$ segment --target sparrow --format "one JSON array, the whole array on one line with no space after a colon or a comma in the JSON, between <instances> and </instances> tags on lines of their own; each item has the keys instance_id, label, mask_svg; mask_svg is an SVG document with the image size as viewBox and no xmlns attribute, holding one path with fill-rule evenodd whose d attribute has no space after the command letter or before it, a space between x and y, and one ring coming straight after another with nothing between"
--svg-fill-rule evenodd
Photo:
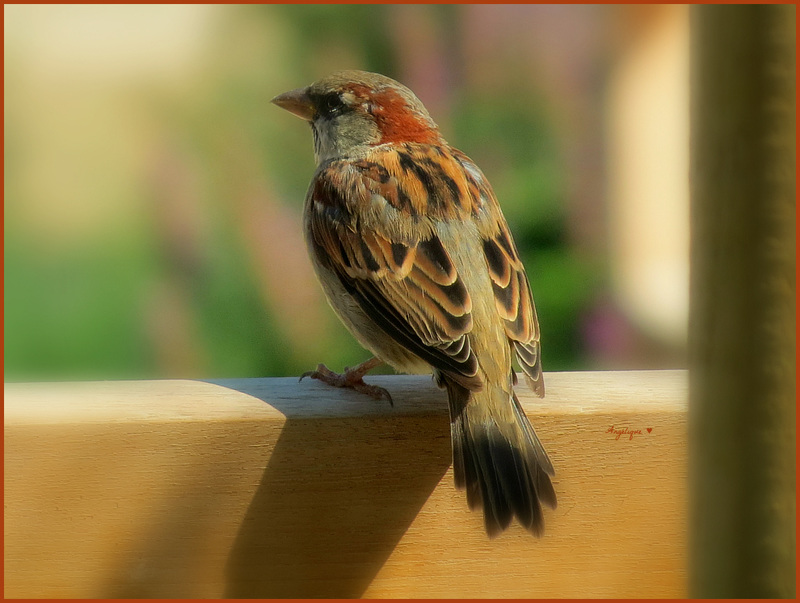
<instances>
[{"instance_id":1,"label":"sparrow","mask_svg":"<svg viewBox=\"0 0 800 603\"><path fill-rule=\"evenodd\" d=\"M515 355L529 385L540 398L544 396L539 327L529 281L505 219L487 178L470 158L448 144L420 100L405 85L379 74L353 70L336 72L307 86L278 95L271 102L310 123L317 166L306 196L304 211L304 236L316 274L333 310L360 344L375 357L339 375L321 364L307 375L328 383L392 400L387 391L363 381L365 373L384 362L403 373L430 373L448 396L455 486L465 490L469 508L483 510L487 534L492 538L507 528L513 517L536 536L543 534L543 505L556 509L556 495L550 479L554 467L512 389L517 380L511 363Z\"/></svg>"}]
</instances>

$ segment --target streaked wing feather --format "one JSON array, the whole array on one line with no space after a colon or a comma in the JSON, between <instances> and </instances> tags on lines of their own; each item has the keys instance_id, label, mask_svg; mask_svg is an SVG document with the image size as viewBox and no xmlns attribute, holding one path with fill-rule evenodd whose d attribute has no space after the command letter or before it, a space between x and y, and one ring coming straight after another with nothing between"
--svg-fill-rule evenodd
<instances>
[{"instance_id":1,"label":"streaked wing feather","mask_svg":"<svg viewBox=\"0 0 800 603\"><path fill-rule=\"evenodd\" d=\"M503 320L506 333L513 344L520 365L532 390L540 397L544 397L544 384L542 376L539 326L529 282L524 267L491 187L477 166L464 153L456 152L455 156L462 165L468 177L468 186L475 201L473 211L483 238L483 249L492 282L497 312Z\"/></svg>"},{"instance_id":2,"label":"streaked wing feather","mask_svg":"<svg viewBox=\"0 0 800 603\"><path fill-rule=\"evenodd\" d=\"M465 335L472 330L472 301L447 251L438 237L432 224L437 219L458 219L452 203L458 196L458 163L452 158L427 164L413 154L419 151L408 144L396 150L383 150L380 161L332 162L318 171L310 192L310 229L314 250L319 260L335 273L362 309L379 327L396 341L468 389L476 390L482 387L476 358ZM405 183L410 178L420 178L421 185L399 187L400 175ZM439 209L439 213L431 212L431 202ZM409 168L410 163L423 167Z\"/></svg>"}]
</instances>

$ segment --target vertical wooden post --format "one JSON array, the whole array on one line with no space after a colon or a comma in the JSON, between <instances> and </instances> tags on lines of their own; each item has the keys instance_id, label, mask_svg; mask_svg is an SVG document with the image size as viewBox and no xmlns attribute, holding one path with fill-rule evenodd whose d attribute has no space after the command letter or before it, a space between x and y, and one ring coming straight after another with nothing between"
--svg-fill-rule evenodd
<instances>
[{"instance_id":1,"label":"vertical wooden post","mask_svg":"<svg viewBox=\"0 0 800 603\"><path fill-rule=\"evenodd\" d=\"M692 8L693 47L690 362L690 447L691 519L690 596L701 598L734 597L795 597L795 498L796 294L795 7L791 5L732 6L707 5Z\"/></svg>"}]
</instances>

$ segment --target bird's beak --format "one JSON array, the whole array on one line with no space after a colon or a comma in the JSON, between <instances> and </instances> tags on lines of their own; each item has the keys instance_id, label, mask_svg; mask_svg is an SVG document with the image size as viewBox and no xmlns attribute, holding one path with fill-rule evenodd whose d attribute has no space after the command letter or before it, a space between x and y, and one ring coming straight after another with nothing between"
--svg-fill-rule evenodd
<instances>
[{"instance_id":1,"label":"bird's beak","mask_svg":"<svg viewBox=\"0 0 800 603\"><path fill-rule=\"evenodd\" d=\"M282 108L307 121L312 121L314 112L312 103L307 93L307 88L298 88L274 97L271 102Z\"/></svg>"}]
</instances>

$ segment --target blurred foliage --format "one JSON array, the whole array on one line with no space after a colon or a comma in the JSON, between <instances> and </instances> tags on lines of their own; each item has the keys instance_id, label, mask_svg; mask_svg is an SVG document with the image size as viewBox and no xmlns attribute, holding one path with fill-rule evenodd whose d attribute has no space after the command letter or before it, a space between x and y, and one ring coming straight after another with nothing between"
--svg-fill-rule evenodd
<instances>
[{"instance_id":1,"label":"blurred foliage","mask_svg":"<svg viewBox=\"0 0 800 603\"><path fill-rule=\"evenodd\" d=\"M363 68L402 79L410 51L392 31L398 8L387 5L269 5L219 8L199 50L202 70L179 81L156 84L132 80L108 95L142 149L130 163L135 185L98 173L90 182L99 206L125 207L85 235L51 240L25 206L58 208L59 198L46 199L24 178L25 169L35 169L37 147L29 126L48 105L35 106L11 94L6 104L5 375L7 380L83 378L230 377L298 374L323 361L336 370L367 358L365 353L325 307L317 284L308 285L299 215L314 163L309 128L270 106L267 101L278 92L305 84L333 68ZM416 7L429 26L444 38L451 81L444 82L449 114L441 116L448 139L478 162L493 184L529 272L542 329L545 370L577 369L586 365L580 318L603 286L605 276L570 246L567 173L552 110L530 78L519 78L519 63L496 66L504 93L479 87L461 53L470 40L463 35L464 6ZM26 68L22 51L7 58L6 88L16 86ZM90 174L96 157L117 156L117 144L107 148L88 148L82 168ZM71 137L70 145L92 144L78 125L53 137ZM63 174L37 173L36 179L59 179ZM81 185L65 179L64 190Z\"/></svg>"},{"instance_id":2,"label":"blurred foliage","mask_svg":"<svg viewBox=\"0 0 800 603\"><path fill-rule=\"evenodd\" d=\"M153 359L139 329L137 308L129 302L134 299L142 278L152 267L128 245L105 246L102 254L80 252L57 256L40 253L16 240L7 231L5 246L5 376L29 379L114 376L119 377L135 377L154 373Z\"/></svg>"}]
</instances>

